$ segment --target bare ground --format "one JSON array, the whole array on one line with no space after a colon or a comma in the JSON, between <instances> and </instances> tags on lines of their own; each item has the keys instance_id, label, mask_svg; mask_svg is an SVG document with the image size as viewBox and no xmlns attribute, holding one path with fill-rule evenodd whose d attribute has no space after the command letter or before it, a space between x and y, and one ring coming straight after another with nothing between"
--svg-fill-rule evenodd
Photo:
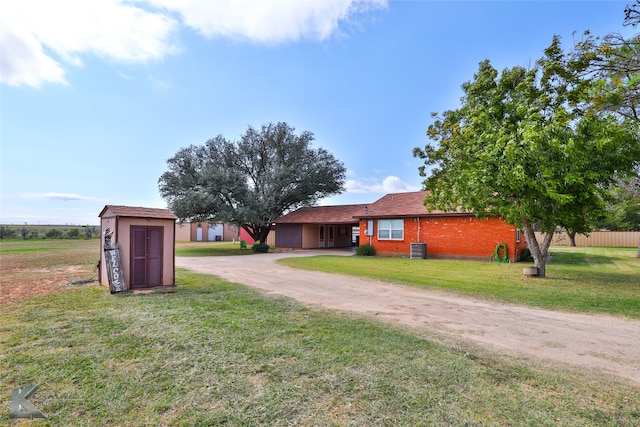
<instances>
[{"instance_id":1,"label":"bare ground","mask_svg":"<svg viewBox=\"0 0 640 427\"><path fill-rule=\"evenodd\" d=\"M316 255L311 250L285 253L272 253L253 256L211 257L176 257L176 265L196 272L215 275L228 280L260 289L266 293L289 297L306 305L364 314L424 331L430 331L430 337L448 341L466 340L509 355L526 355L587 368L596 368L629 379L640 385L640 322L612 316L576 314L539 309L461 297L442 292L420 289L350 276L294 269L277 264L276 260L283 257ZM349 254L336 251L336 254Z\"/></svg>"}]
</instances>

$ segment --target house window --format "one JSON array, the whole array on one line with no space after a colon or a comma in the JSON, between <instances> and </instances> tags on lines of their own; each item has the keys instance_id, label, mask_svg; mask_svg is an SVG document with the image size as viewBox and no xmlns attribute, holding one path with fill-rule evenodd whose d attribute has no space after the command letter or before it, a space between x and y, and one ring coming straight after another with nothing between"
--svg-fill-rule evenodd
<instances>
[{"instance_id":1,"label":"house window","mask_svg":"<svg viewBox=\"0 0 640 427\"><path fill-rule=\"evenodd\" d=\"M390 220L378 220L378 239L402 240L404 236L404 220L400 219L392 219Z\"/></svg>"},{"instance_id":2,"label":"house window","mask_svg":"<svg viewBox=\"0 0 640 427\"><path fill-rule=\"evenodd\" d=\"M518 227L518 229L516 229L516 242L519 243L521 239L521 231Z\"/></svg>"}]
</instances>

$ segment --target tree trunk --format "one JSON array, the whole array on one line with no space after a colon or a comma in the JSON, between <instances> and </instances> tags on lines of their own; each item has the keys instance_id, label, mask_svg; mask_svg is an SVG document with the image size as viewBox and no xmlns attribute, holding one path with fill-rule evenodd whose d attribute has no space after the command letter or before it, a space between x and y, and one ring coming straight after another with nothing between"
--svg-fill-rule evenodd
<instances>
[{"instance_id":1,"label":"tree trunk","mask_svg":"<svg viewBox=\"0 0 640 427\"><path fill-rule=\"evenodd\" d=\"M270 223L269 225L261 227L260 238L260 243L262 243L266 244L267 238L271 228L271 227Z\"/></svg>"},{"instance_id":2,"label":"tree trunk","mask_svg":"<svg viewBox=\"0 0 640 427\"><path fill-rule=\"evenodd\" d=\"M267 238L272 224L262 225L250 224L252 225L243 225L242 228L246 230L249 235L253 238L256 243L266 243Z\"/></svg>"},{"instance_id":3,"label":"tree trunk","mask_svg":"<svg viewBox=\"0 0 640 427\"><path fill-rule=\"evenodd\" d=\"M638 245L638 251L636 257L636 258L640 258L640 240L639 238Z\"/></svg>"},{"instance_id":4,"label":"tree trunk","mask_svg":"<svg viewBox=\"0 0 640 427\"><path fill-rule=\"evenodd\" d=\"M570 241L570 246L572 247L576 247L576 242L575 240L576 232L570 232L568 234Z\"/></svg>"},{"instance_id":5,"label":"tree trunk","mask_svg":"<svg viewBox=\"0 0 640 427\"><path fill-rule=\"evenodd\" d=\"M260 241L260 235L258 227L254 225L250 225L244 224L246 225L242 225L242 227L256 243Z\"/></svg>"},{"instance_id":6,"label":"tree trunk","mask_svg":"<svg viewBox=\"0 0 640 427\"><path fill-rule=\"evenodd\" d=\"M547 232L541 245L537 240L533 229L533 225L527 218L523 218L523 230L525 238L534 261L534 265L538 270L538 274L536 277L541 278L546 277L546 260L548 252L554 233L554 231ZM551 229L555 230L555 227Z\"/></svg>"}]
</instances>

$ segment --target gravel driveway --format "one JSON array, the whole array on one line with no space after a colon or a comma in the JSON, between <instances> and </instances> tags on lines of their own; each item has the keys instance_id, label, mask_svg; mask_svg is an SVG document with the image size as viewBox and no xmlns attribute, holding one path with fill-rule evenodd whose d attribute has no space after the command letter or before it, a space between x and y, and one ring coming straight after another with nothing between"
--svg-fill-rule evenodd
<instances>
[{"instance_id":1,"label":"gravel driveway","mask_svg":"<svg viewBox=\"0 0 640 427\"><path fill-rule=\"evenodd\" d=\"M272 253L248 256L210 257L176 257L176 265L196 272L214 275L230 281L260 289L265 293L289 297L306 305L365 314L407 326L432 331L432 335L447 339L465 339L508 354L525 354L579 366L600 368L640 384L640 322L611 316L574 314L485 301L451 295L443 292L420 289L343 275L299 270L280 265L275 262L279 258L328 254L351 255L343 251L294 251L285 253Z\"/></svg>"}]
</instances>

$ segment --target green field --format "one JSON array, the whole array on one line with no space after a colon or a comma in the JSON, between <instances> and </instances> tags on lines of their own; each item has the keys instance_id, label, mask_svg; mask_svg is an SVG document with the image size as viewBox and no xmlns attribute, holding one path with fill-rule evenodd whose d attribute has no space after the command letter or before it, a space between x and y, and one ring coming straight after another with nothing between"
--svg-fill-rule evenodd
<instances>
[{"instance_id":1,"label":"green field","mask_svg":"<svg viewBox=\"0 0 640 427\"><path fill-rule=\"evenodd\" d=\"M265 296L252 289L213 277L178 270L176 292L111 295L105 286L72 286L0 307L0 408L0 425L23 425L10 419L8 412L12 389L34 383L41 386L29 400L49 418L32 422L36 425L147 426L287 425L382 426L640 426L640 386L595 371L501 356L470 345L447 346L433 342L416 333L361 317L307 308L283 298ZM49 262L39 261L39 269L63 268L67 255L78 261L94 259L97 242L80 250L67 246L49 250ZM27 246L9 248L1 244L2 268L8 254L29 273L32 258L46 252L43 248L30 252ZM573 257L564 263L572 268L588 277L589 264ZM360 263L363 258L345 258Z\"/></svg>"}]
</instances>

